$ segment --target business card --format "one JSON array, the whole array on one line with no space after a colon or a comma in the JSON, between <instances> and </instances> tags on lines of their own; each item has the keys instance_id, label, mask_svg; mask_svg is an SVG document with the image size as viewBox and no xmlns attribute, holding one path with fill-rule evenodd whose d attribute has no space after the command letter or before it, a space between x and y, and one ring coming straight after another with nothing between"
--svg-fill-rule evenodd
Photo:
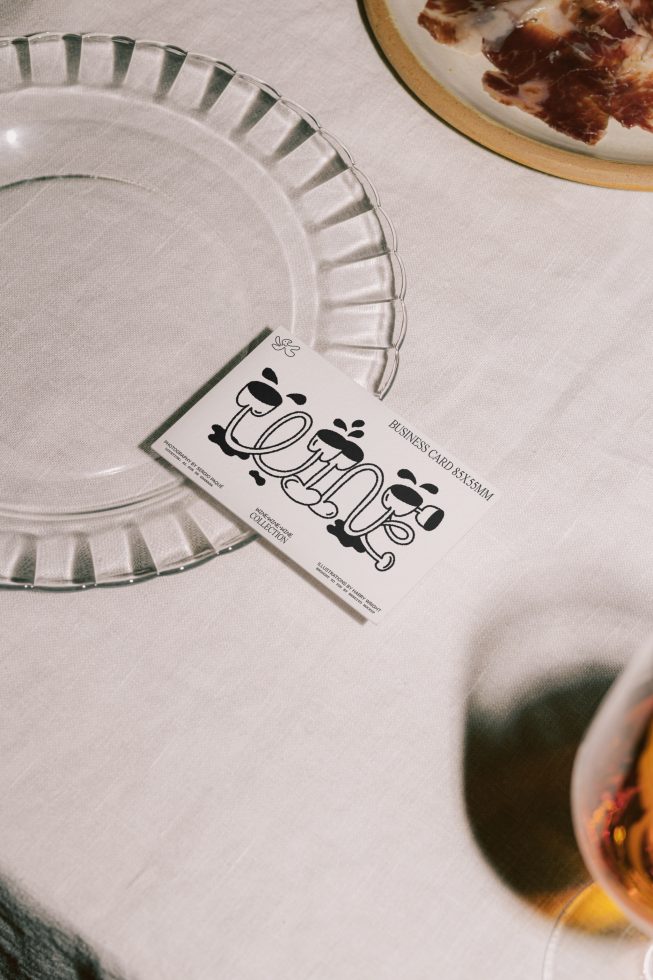
<instances>
[{"instance_id":1,"label":"business card","mask_svg":"<svg viewBox=\"0 0 653 980\"><path fill-rule=\"evenodd\" d=\"M152 444L155 451L362 615L378 621L494 505L498 493L472 469L335 368L303 342L285 334L269 335Z\"/></svg>"}]
</instances>

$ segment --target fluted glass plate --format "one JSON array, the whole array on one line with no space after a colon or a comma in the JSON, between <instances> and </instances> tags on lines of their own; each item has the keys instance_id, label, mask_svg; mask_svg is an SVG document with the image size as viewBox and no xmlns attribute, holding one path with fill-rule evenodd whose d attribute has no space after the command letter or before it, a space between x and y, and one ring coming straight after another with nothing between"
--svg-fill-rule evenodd
<instances>
[{"instance_id":1,"label":"fluted glass plate","mask_svg":"<svg viewBox=\"0 0 653 980\"><path fill-rule=\"evenodd\" d=\"M173 46L115 36L48 33L0 40L0 383L2 394L0 433L0 585L60 589L130 582L187 567L249 541L252 533L148 451L153 436L264 330L289 330L319 351L360 384L382 398L393 380L404 330L403 275L391 226L372 187L343 148L306 113L266 85L211 58L185 52Z\"/></svg>"}]
</instances>

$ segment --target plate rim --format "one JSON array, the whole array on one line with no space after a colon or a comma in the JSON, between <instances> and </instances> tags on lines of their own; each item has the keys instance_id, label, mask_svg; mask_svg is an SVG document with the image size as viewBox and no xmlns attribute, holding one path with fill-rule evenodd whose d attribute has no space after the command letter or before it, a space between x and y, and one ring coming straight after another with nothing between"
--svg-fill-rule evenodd
<instances>
[{"instance_id":1,"label":"plate rim","mask_svg":"<svg viewBox=\"0 0 653 980\"><path fill-rule=\"evenodd\" d=\"M493 120L455 95L430 73L405 40L396 23L388 0L363 0L366 15L371 29L386 58L402 80L417 98L443 120L473 141L506 158L534 170L577 183L622 190L653 191L653 164L635 164L600 159L551 146L521 134Z\"/></svg>"}]
</instances>

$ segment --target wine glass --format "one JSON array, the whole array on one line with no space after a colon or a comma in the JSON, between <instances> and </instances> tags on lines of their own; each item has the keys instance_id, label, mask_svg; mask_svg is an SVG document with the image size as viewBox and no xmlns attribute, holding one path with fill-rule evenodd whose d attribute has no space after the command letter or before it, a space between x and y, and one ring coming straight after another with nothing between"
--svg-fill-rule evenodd
<instances>
[{"instance_id":1,"label":"wine glass","mask_svg":"<svg viewBox=\"0 0 653 980\"><path fill-rule=\"evenodd\" d=\"M547 951L544 972L545 980L632 980L653 980L653 775L653 642L649 642L630 662L602 701L576 756L572 778L571 797L575 833L584 860L595 882L574 898L564 910L556 926Z\"/></svg>"}]
</instances>

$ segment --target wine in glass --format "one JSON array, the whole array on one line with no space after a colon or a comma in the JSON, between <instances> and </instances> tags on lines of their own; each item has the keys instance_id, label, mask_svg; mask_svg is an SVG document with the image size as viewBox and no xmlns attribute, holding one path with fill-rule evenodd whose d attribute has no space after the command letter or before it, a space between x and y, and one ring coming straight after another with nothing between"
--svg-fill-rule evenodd
<instances>
[{"instance_id":1,"label":"wine in glass","mask_svg":"<svg viewBox=\"0 0 653 980\"><path fill-rule=\"evenodd\" d=\"M604 980L653 980L653 788L653 643L649 643L628 665L604 698L583 740L575 760L571 790L574 827L580 850L596 885L588 887L571 902L559 920L547 953L544 973L546 980ZM615 902L626 918L605 914L607 903L598 888Z\"/></svg>"}]
</instances>

